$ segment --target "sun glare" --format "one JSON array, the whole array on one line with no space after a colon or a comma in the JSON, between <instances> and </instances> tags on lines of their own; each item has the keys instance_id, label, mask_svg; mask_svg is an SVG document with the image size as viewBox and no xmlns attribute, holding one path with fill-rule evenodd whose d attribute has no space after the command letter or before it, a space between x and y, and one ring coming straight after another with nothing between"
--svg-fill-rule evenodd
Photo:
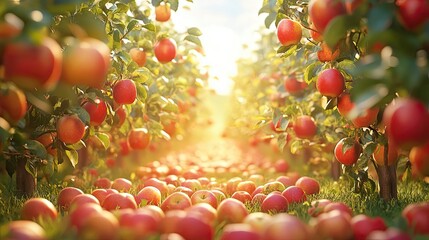
<instances>
[{"instance_id":1,"label":"sun glare","mask_svg":"<svg viewBox=\"0 0 429 240\"><path fill-rule=\"evenodd\" d=\"M248 44L255 41L253 37L261 22L255 18L259 4L252 5L246 0L241 0L235 1L232 5L230 1L222 0L216 1L197 1L188 6L193 11L179 11L173 15L173 21L178 30L184 30L187 28L195 26L199 28L202 32L201 40L206 54L202 60L202 64L208 67L210 77L208 83L209 88L215 90L218 94L225 95L230 94L233 87L233 82L231 78L236 74L236 61L245 54L243 51L243 44ZM249 13L249 15L241 13Z\"/></svg>"}]
</instances>

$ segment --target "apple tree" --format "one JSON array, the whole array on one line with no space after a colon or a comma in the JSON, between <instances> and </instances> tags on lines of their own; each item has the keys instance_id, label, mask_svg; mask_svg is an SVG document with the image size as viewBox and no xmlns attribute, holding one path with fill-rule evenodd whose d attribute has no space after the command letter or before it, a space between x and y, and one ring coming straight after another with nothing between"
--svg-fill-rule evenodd
<instances>
[{"instance_id":1,"label":"apple tree","mask_svg":"<svg viewBox=\"0 0 429 240\"><path fill-rule=\"evenodd\" d=\"M264 0L259 14L267 14L265 24L268 28L274 23L276 28L277 42L276 51L285 65L277 63L278 59L273 60L273 65L290 77L298 77L297 81L289 81L283 86L290 96L303 91L305 96L297 96L298 101L303 98L302 105L282 100L286 107L273 106L269 107L275 129L288 131L289 122L293 122L292 130L301 140L291 143L291 149L304 144L308 140L312 143L318 143L318 137L336 146L332 152L337 160L342 163L344 172L354 180L354 189L358 191L365 190L364 183L371 180L368 173L370 165L374 166L379 183L380 196L386 200L397 198L397 172L400 168L404 178L410 174L409 162L415 175L427 176L427 149L429 121L427 89L429 85L427 57L429 2L422 0L408 0L388 2L380 2L367 0L357 1L340 1L322 0L300 1ZM315 139L309 139L311 126L310 121L300 124L307 132L300 132L300 127L296 125L296 116L303 114L312 116L318 128L323 128ZM288 111L289 108L298 108L298 115ZM326 112L320 112L324 117L319 116L319 108L324 108ZM301 90L302 82L309 86ZM312 95L313 99L305 99ZM287 120L280 120L286 116Z\"/></svg>"},{"instance_id":2,"label":"apple tree","mask_svg":"<svg viewBox=\"0 0 429 240\"><path fill-rule=\"evenodd\" d=\"M66 2L39 1L1 2L0 7L0 136L0 172L16 178L16 188L19 195L31 196L35 189L37 179L47 178L58 170L58 165L66 162L75 167L88 165L90 161L124 154L124 149L145 150L151 142L161 139L169 139L192 118L192 106L196 104L196 89L202 86L206 77L198 61L202 47L198 37L202 33L195 27L183 33L175 31L170 16L172 11L177 11L180 3L176 0L156 1L90 1L74 0Z\"/></svg>"}]
</instances>

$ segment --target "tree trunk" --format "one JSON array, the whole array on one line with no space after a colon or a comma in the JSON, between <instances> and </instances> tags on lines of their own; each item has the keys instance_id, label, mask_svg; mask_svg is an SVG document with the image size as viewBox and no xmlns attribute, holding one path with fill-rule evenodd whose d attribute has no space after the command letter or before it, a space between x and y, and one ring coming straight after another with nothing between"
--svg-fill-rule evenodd
<instances>
[{"instance_id":1,"label":"tree trunk","mask_svg":"<svg viewBox=\"0 0 429 240\"><path fill-rule=\"evenodd\" d=\"M376 166L376 169L379 179L380 192L379 193L381 198L386 201L389 201L393 199L397 199L397 177L396 170L397 166L396 162L395 164L388 165L388 146L386 145L384 149L384 163L386 163L382 166Z\"/></svg>"},{"instance_id":2,"label":"tree trunk","mask_svg":"<svg viewBox=\"0 0 429 240\"><path fill-rule=\"evenodd\" d=\"M17 159L16 177L16 181L17 195L21 197L32 197L36 188L36 185L37 179L35 178L28 172L27 171L25 167L27 162L27 159Z\"/></svg>"},{"instance_id":3,"label":"tree trunk","mask_svg":"<svg viewBox=\"0 0 429 240\"><path fill-rule=\"evenodd\" d=\"M339 180L339 179L341 175L341 166L340 162L339 162L334 158L332 162L331 160L331 176L335 181Z\"/></svg>"}]
</instances>

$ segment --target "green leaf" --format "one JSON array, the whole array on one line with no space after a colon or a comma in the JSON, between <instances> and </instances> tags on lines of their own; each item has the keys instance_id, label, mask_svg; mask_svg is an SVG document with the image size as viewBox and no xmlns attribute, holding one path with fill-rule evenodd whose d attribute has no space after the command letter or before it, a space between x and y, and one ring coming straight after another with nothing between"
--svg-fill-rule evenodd
<instances>
[{"instance_id":1,"label":"green leaf","mask_svg":"<svg viewBox=\"0 0 429 240\"><path fill-rule=\"evenodd\" d=\"M295 140L291 143L290 150L292 154L296 154L302 147L302 141L300 140Z\"/></svg>"},{"instance_id":2,"label":"green leaf","mask_svg":"<svg viewBox=\"0 0 429 240\"><path fill-rule=\"evenodd\" d=\"M139 83L144 83L151 79L152 77L152 75L150 71L146 67L142 67L135 70L132 75L134 80Z\"/></svg>"},{"instance_id":3,"label":"green leaf","mask_svg":"<svg viewBox=\"0 0 429 240\"><path fill-rule=\"evenodd\" d=\"M160 5L160 3L164 0L151 0L152 5L155 6L155 7Z\"/></svg>"},{"instance_id":4,"label":"green leaf","mask_svg":"<svg viewBox=\"0 0 429 240\"><path fill-rule=\"evenodd\" d=\"M104 133L97 132L96 135L96 136L100 141L105 149L107 150L109 148L110 144L110 139L108 135Z\"/></svg>"},{"instance_id":5,"label":"green leaf","mask_svg":"<svg viewBox=\"0 0 429 240\"><path fill-rule=\"evenodd\" d=\"M347 32L359 26L359 19L356 19L354 16L350 15L343 15L336 17L332 20L330 22L326 28L323 36L325 41L330 48L334 49L337 44L338 44L339 40L346 38L347 34Z\"/></svg>"},{"instance_id":6,"label":"green leaf","mask_svg":"<svg viewBox=\"0 0 429 240\"><path fill-rule=\"evenodd\" d=\"M193 27L191 29L190 27L187 31L188 34L195 36L201 36L202 34L202 33L199 28Z\"/></svg>"},{"instance_id":7,"label":"green leaf","mask_svg":"<svg viewBox=\"0 0 429 240\"><path fill-rule=\"evenodd\" d=\"M385 2L387 3L382 3L374 6L370 8L368 15L368 30L372 32L381 32L389 28L392 23L393 19L395 16L395 8L394 4L389 3Z\"/></svg>"},{"instance_id":8,"label":"green leaf","mask_svg":"<svg viewBox=\"0 0 429 240\"><path fill-rule=\"evenodd\" d=\"M78 115L78 116L83 123L85 123L85 125L90 125L90 117L89 113L83 108L81 107L78 107L70 109L71 111L72 112Z\"/></svg>"},{"instance_id":9,"label":"green leaf","mask_svg":"<svg viewBox=\"0 0 429 240\"><path fill-rule=\"evenodd\" d=\"M156 26L151 22L149 23L148 23L144 25L143 24L143 28L144 28L152 32L156 32Z\"/></svg>"},{"instance_id":10,"label":"green leaf","mask_svg":"<svg viewBox=\"0 0 429 240\"><path fill-rule=\"evenodd\" d=\"M177 11L179 6L179 1L177 0L168 0L168 3L170 4L170 8L174 11Z\"/></svg>"},{"instance_id":11,"label":"green leaf","mask_svg":"<svg viewBox=\"0 0 429 240\"><path fill-rule=\"evenodd\" d=\"M35 178L37 177L37 169L34 163L34 162L27 160L25 166L26 171L29 173Z\"/></svg>"},{"instance_id":12,"label":"green leaf","mask_svg":"<svg viewBox=\"0 0 429 240\"><path fill-rule=\"evenodd\" d=\"M136 19L132 19L127 25L126 29L128 30L126 31L130 31L134 29L134 27L138 25L139 23L140 22Z\"/></svg>"},{"instance_id":13,"label":"green leaf","mask_svg":"<svg viewBox=\"0 0 429 240\"><path fill-rule=\"evenodd\" d=\"M125 13L129 10L129 6L127 4L119 2L114 3L116 4L117 8L115 12L120 13Z\"/></svg>"},{"instance_id":14,"label":"green leaf","mask_svg":"<svg viewBox=\"0 0 429 240\"><path fill-rule=\"evenodd\" d=\"M137 92L137 97L139 101L144 102L145 102L148 96L148 92L147 92L148 90L146 86L141 84L136 84Z\"/></svg>"},{"instance_id":15,"label":"green leaf","mask_svg":"<svg viewBox=\"0 0 429 240\"><path fill-rule=\"evenodd\" d=\"M74 168L77 165L78 161L78 152L75 150L65 150L65 153L68 159Z\"/></svg>"},{"instance_id":16,"label":"green leaf","mask_svg":"<svg viewBox=\"0 0 429 240\"><path fill-rule=\"evenodd\" d=\"M46 159L48 156L46 149L43 144L38 141L34 140L26 140L25 145L24 147L29 150L31 154L36 156L42 159Z\"/></svg>"},{"instance_id":17,"label":"green leaf","mask_svg":"<svg viewBox=\"0 0 429 240\"><path fill-rule=\"evenodd\" d=\"M266 28L270 28L270 25L276 20L277 16L277 14L275 13L270 13L265 19L264 23Z\"/></svg>"},{"instance_id":18,"label":"green leaf","mask_svg":"<svg viewBox=\"0 0 429 240\"><path fill-rule=\"evenodd\" d=\"M202 47L202 45L200 39L198 37L191 35L187 35L184 40L186 40L195 44L201 47Z\"/></svg>"},{"instance_id":19,"label":"green leaf","mask_svg":"<svg viewBox=\"0 0 429 240\"><path fill-rule=\"evenodd\" d=\"M304 72L304 81L308 84L309 84L316 81L318 73L321 69L323 64L318 61L317 61L307 66Z\"/></svg>"},{"instance_id":20,"label":"green leaf","mask_svg":"<svg viewBox=\"0 0 429 240\"><path fill-rule=\"evenodd\" d=\"M284 47L284 46L279 48L278 51L278 53L280 53L282 58L286 58L290 56L295 53L298 47L297 45L291 45L293 46ZM285 50L286 48L286 52Z\"/></svg>"}]
</instances>

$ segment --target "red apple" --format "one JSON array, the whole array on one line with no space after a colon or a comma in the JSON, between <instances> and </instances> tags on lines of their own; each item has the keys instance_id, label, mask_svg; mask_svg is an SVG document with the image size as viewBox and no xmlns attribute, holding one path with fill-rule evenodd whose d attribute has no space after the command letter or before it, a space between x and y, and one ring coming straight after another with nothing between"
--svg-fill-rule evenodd
<instances>
[{"instance_id":1,"label":"red apple","mask_svg":"<svg viewBox=\"0 0 429 240\"><path fill-rule=\"evenodd\" d=\"M243 221L243 223L249 224L252 228L254 230L260 234L261 236L267 226L271 223L272 217L272 216L266 213L260 212L253 212L248 215L247 215Z\"/></svg>"},{"instance_id":2,"label":"red apple","mask_svg":"<svg viewBox=\"0 0 429 240\"><path fill-rule=\"evenodd\" d=\"M93 38L87 38L74 41L64 49L63 54L64 57L61 80L71 85L80 85L98 88L102 88L106 79L109 67L110 67L110 50L104 42Z\"/></svg>"},{"instance_id":3,"label":"red apple","mask_svg":"<svg viewBox=\"0 0 429 240\"><path fill-rule=\"evenodd\" d=\"M316 194L319 193L320 189L320 187L319 183L316 179L309 177L303 176L297 180L295 185L298 187L299 187L304 190L304 192L308 195Z\"/></svg>"},{"instance_id":4,"label":"red apple","mask_svg":"<svg viewBox=\"0 0 429 240\"><path fill-rule=\"evenodd\" d=\"M412 148L410 152L409 157L413 170L417 173L422 176L429 176L429 141L428 143L422 146L417 146Z\"/></svg>"},{"instance_id":5,"label":"red apple","mask_svg":"<svg viewBox=\"0 0 429 240\"><path fill-rule=\"evenodd\" d=\"M299 22L294 21L289 19L282 19L279 23L277 27L277 35L278 39L283 46L289 46L294 45L299 43L302 37L302 28Z\"/></svg>"},{"instance_id":6,"label":"red apple","mask_svg":"<svg viewBox=\"0 0 429 240\"><path fill-rule=\"evenodd\" d=\"M84 137L85 131L86 126L85 125L80 119L77 115L65 115L58 119L58 120L56 124L57 135L59 140L67 144L74 144L78 142Z\"/></svg>"},{"instance_id":7,"label":"red apple","mask_svg":"<svg viewBox=\"0 0 429 240\"><path fill-rule=\"evenodd\" d=\"M4 235L5 239L23 240L44 240L48 239L45 230L38 224L32 221L24 220L15 220L17 221L12 221L8 223L1 229L5 229L5 232L1 232L3 237Z\"/></svg>"},{"instance_id":8,"label":"red apple","mask_svg":"<svg viewBox=\"0 0 429 240\"><path fill-rule=\"evenodd\" d=\"M271 218L271 221L267 223L267 225L262 235L262 239L267 240L304 240L311 239L309 232L307 228L306 224L296 217L285 213L280 213Z\"/></svg>"},{"instance_id":9,"label":"red apple","mask_svg":"<svg viewBox=\"0 0 429 240\"><path fill-rule=\"evenodd\" d=\"M275 191L281 192L285 190L285 187L281 182L277 181L271 181L273 182L269 182L263 185L263 187L262 191L264 194L268 194Z\"/></svg>"},{"instance_id":10,"label":"red apple","mask_svg":"<svg viewBox=\"0 0 429 240\"><path fill-rule=\"evenodd\" d=\"M137 96L137 91L136 86L133 80L129 79L125 79L117 81L112 90L113 97L114 101L118 104L132 104L135 100Z\"/></svg>"},{"instance_id":11,"label":"red apple","mask_svg":"<svg viewBox=\"0 0 429 240\"><path fill-rule=\"evenodd\" d=\"M194 205L198 203L206 203L210 204L213 208L217 208L217 200L215 195L209 190L197 190L192 194L191 199L192 205Z\"/></svg>"},{"instance_id":12,"label":"red apple","mask_svg":"<svg viewBox=\"0 0 429 240\"><path fill-rule=\"evenodd\" d=\"M325 207L324 205L323 211L326 213L336 210L341 212L345 214L345 216L353 217L353 210L346 204L342 202L330 202L332 203L328 203Z\"/></svg>"},{"instance_id":13,"label":"red apple","mask_svg":"<svg viewBox=\"0 0 429 240\"><path fill-rule=\"evenodd\" d=\"M314 220L314 227L316 235L322 239L345 240L353 239L353 229L349 219L349 216L346 214L336 210L327 213L323 213Z\"/></svg>"},{"instance_id":14,"label":"red apple","mask_svg":"<svg viewBox=\"0 0 429 240\"><path fill-rule=\"evenodd\" d=\"M398 8L400 22L404 25L405 28L413 30L416 30L426 23L429 19L429 5L428 1L424 0L399 0L395 2Z\"/></svg>"},{"instance_id":15,"label":"red apple","mask_svg":"<svg viewBox=\"0 0 429 240\"><path fill-rule=\"evenodd\" d=\"M387 227L383 219L380 217L371 218L371 217L361 214L354 216L351 220L352 228L353 226L354 238L356 240L366 240L367 238L371 233L371 232L379 230L380 231L384 231L388 228Z\"/></svg>"},{"instance_id":16,"label":"red apple","mask_svg":"<svg viewBox=\"0 0 429 240\"><path fill-rule=\"evenodd\" d=\"M151 141L151 136L147 129L145 128L135 128L131 130L128 135L128 140L129 146L133 149L140 150L144 150L148 146Z\"/></svg>"},{"instance_id":17,"label":"red apple","mask_svg":"<svg viewBox=\"0 0 429 240\"><path fill-rule=\"evenodd\" d=\"M129 180L125 178L116 178L112 183L111 188L114 189L118 190L120 192L129 192L132 187L132 182Z\"/></svg>"},{"instance_id":18,"label":"red apple","mask_svg":"<svg viewBox=\"0 0 429 240\"><path fill-rule=\"evenodd\" d=\"M300 188L296 186L288 186L282 193L282 194L287 200L289 204L296 203L301 203L307 200L307 198L305 192Z\"/></svg>"},{"instance_id":19,"label":"red apple","mask_svg":"<svg viewBox=\"0 0 429 240\"><path fill-rule=\"evenodd\" d=\"M284 159L280 159L278 160L274 163L275 172L276 171L278 173L286 173L288 171L289 167L289 166L288 162Z\"/></svg>"},{"instance_id":20,"label":"red apple","mask_svg":"<svg viewBox=\"0 0 429 240\"><path fill-rule=\"evenodd\" d=\"M218 222L235 223L241 223L244 219L249 213L246 207L243 203L236 199L232 198L226 198L226 199L222 201L219 205L217 209Z\"/></svg>"},{"instance_id":21,"label":"red apple","mask_svg":"<svg viewBox=\"0 0 429 240\"><path fill-rule=\"evenodd\" d=\"M94 189L91 194L97 198L99 200L100 204L102 204L104 200L109 194L114 193L118 193L118 191L114 189Z\"/></svg>"},{"instance_id":22,"label":"red apple","mask_svg":"<svg viewBox=\"0 0 429 240\"><path fill-rule=\"evenodd\" d=\"M236 223L232 224L229 224L225 226L220 236L220 240L235 240L239 239L254 240L259 240L261 239L259 233L252 228L253 227L248 224L242 223Z\"/></svg>"},{"instance_id":23,"label":"red apple","mask_svg":"<svg viewBox=\"0 0 429 240\"><path fill-rule=\"evenodd\" d=\"M177 233L187 240L212 240L214 237L214 230L212 226L208 223L201 219L196 216L190 215L186 215L186 216L178 221L177 226Z\"/></svg>"},{"instance_id":24,"label":"red apple","mask_svg":"<svg viewBox=\"0 0 429 240\"><path fill-rule=\"evenodd\" d=\"M347 166L354 165L357 161L362 152L362 146L356 141L352 139L348 138L342 138L336 145L334 150L335 158L341 163ZM351 143L349 142L353 143L351 145L345 143Z\"/></svg>"},{"instance_id":25,"label":"red apple","mask_svg":"<svg viewBox=\"0 0 429 240\"><path fill-rule=\"evenodd\" d=\"M147 56L146 52L142 49L138 48L131 48L129 52L131 59L135 62L136 62L139 67L143 67L146 63Z\"/></svg>"},{"instance_id":26,"label":"red apple","mask_svg":"<svg viewBox=\"0 0 429 240\"><path fill-rule=\"evenodd\" d=\"M107 108L106 103L102 100L98 98L93 102L89 101L85 102L82 106L88 113L90 117L90 124L93 126L100 126L104 121L107 115Z\"/></svg>"},{"instance_id":27,"label":"red apple","mask_svg":"<svg viewBox=\"0 0 429 240\"><path fill-rule=\"evenodd\" d=\"M176 56L176 47L177 49L176 43L173 39L169 38L163 38L158 41L154 46L154 52L155 56L161 64L162 63L167 63L174 59Z\"/></svg>"},{"instance_id":28,"label":"red apple","mask_svg":"<svg viewBox=\"0 0 429 240\"><path fill-rule=\"evenodd\" d=\"M236 199L244 203L249 202L252 200L252 197L248 192L244 191L237 191L233 193L231 197L232 198Z\"/></svg>"},{"instance_id":29,"label":"red apple","mask_svg":"<svg viewBox=\"0 0 429 240\"><path fill-rule=\"evenodd\" d=\"M333 19L338 16L346 14L346 10L344 4L345 3L341 1L331 0L310 0L308 7L309 16L317 31L323 34L326 28Z\"/></svg>"},{"instance_id":30,"label":"red apple","mask_svg":"<svg viewBox=\"0 0 429 240\"><path fill-rule=\"evenodd\" d=\"M217 219L217 210L211 205L207 203L204 202L198 203L186 209L187 215L193 214L191 215L197 216L201 218L211 225L213 225Z\"/></svg>"},{"instance_id":31,"label":"red apple","mask_svg":"<svg viewBox=\"0 0 429 240\"><path fill-rule=\"evenodd\" d=\"M45 219L49 219L48 218L52 220L56 218L58 214L56 209L54 205L48 200L44 198L31 198L25 202L21 210L21 219L26 220L32 220L38 222L41 218Z\"/></svg>"},{"instance_id":32,"label":"red apple","mask_svg":"<svg viewBox=\"0 0 429 240\"><path fill-rule=\"evenodd\" d=\"M100 205L100 201L94 195L90 194L79 194L72 199L70 203L70 209L73 209L81 206L85 204L91 203Z\"/></svg>"},{"instance_id":33,"label":"red apple","mask_svg":"<svg viewBox=\"0 0 429 240\"><path fill-rule=\"evenodd\" d=\"M161 205L161 209L165 212L173 210L183 210L191 206L192 204L191 200L189 196L182 192L175 192L171 194L165 199L164 200Z\"/></svg>"},{"instance_id":34,"label":"red apple","mask_svg":"<svg viewBox=\"0 0 429 240\"><path fill-rule=\"evenodd\" d=\"M326 199L319 199L311 202L310 208L308 210L308 214L313 217L317 217L318 216L322 213L324 213L324 207L333 201Z\"/></svg>"},{"instance_id":35,"label":"red apple","mask_svg":"<svg viewBox=\"0 0 429 240\"><path fill-rule=\"evenodd\" d=\"M119 223L115 216L108 211L101 210L103 211L95 211L88 215L84 221L82 222L81 229L78 233L78 239L92 239L96 240L115 239L117 235L119 228Z\"/></svg>"},{"instance_id":36,"label":"red apple","mask_svg":"<svg viewBox=\"0 0 429 240\"><path fill-rule=\"evenodd\" d=\"M108 195L107 195L103 202L102 203L102 207L106 210L111 211L119 209L124 209L128 208L133 209L137 209L137 205L134 198L131 194L127 193L112 193Z\"/></svg>"},{"instance_id":37,"label":"red apple","mask_svg":"<svg viewBox=\"0 0 429 240\"><path fill-rule=\"evenodd\" d=\"M66 187L59 192L58 196L57 201L59 208L59 209L68 211L70 204L73 198L78 195L83 194L84 194L83 191L77 188L73 187Z\"/></svg>"},{"instance_id":38,"label":"red apple","mask_svg":"<svg viewBox=\"0 0 429 240\"><path fill-rule=\"evenodd\" d=\"M111 188L111 184L112 184L110 180L111 179L105 178L100 178L98 179L94 182L94 186L97 188L104 188L106 189Z\"/></svg>"},{"instance_id":39,"label":"red apple","mask_svg":"<svg viewBox=\"0 0 429 240\"><path fill-rule=\"evenodd\" d=\"M298 116L294 122L293 127L295 134L298 138L305 139L310 139L314 137L317 133L317 126L313 118L309 116L305 115L301 115L303 116Z\"/></svg>"},{"instance_id":40,"label":"red apple","mask_svg":"<svg viewBox=\"0 0 429 240\"><path fill-rule=\"evenodd\" d=\"M171 11L170 4L161 2L161 4L155 7L155 17L156 21L163 22L165 22L169 20L171 16Z\"/></svg>"},{"instance_id":41,"label":"red apple","mask_svg":"<svg viewBox=\"0 0 429 240\"><path fill-rule=\"evenodd\" d=\"M261 211L267 213L276 213L285 212L288 210L288 206L289 204L287 200L283 195L271 193L266 196L261 205Z\"/></svg>"},{"instance_id":42,"label":"red apple","mask_svg":"<svg viewBox=\"0 0 429 240\"><path fill-rule=\"evenodd\" d=\"M407 223L409 228L416 234L427 235L429 234L429 230L427 226L429 225L429 205L428 201L423 203L417 203L411 204L404 208L402 212L402 215L404 219L405 219Z\"/></svg>"},{"instance_id":43,"label":"red apple","mask_svg":"<svg viewBox=\"0 0 429 240\"><path fill-rule=\"evenodd\" d=\"M376 240L380 239L387 240L411 240L412 238L406 233L394 228L389 228L385 231L381 231L379 230L371 232L369 235L366 239L369 240Z\"/></svg>"},{"instance_id":44,"label":"red apple","mask_svg":"<svg viewBox=\"0 0 429 240\"><path fill-rule=\"evenodd\" d=\"M152 186L147 186L143 188L142 188L135 197L135 198L137 205L143 204L144 205L159 205L161 202L161 192L156 188Z\"/></svg>"},{"instance_id":45,"label":"red apple","mask_svg":"<svg viewBox=\"0 0 429 240\"><path fill-rule=\"evenodd\" d=\"M14 82L19 86L27 89L42 88L49 90L53 89L56 85L60 78L62 63L62 58L61 49L57 42L50 38L47 37L42 40L40 44L32 44L21 42L17 42L6 45L3 55L4 71L4 76L5 80Z\"/></svg>"},{"instance_id":46,"label":"red apple","mask_svg":"<svg viewBox=\"0 0 429 240\"><path fill-rule=\"evenodd\" d=\"M340 96L340 94L344 91L345 87L345 82L344 78L342 74L339 70L332 68L328 69L326 69L319 73L319 74L317 78L316 86L319 92L324 96L331 97L331 98Z\"/></svg>"}]
</instances>

